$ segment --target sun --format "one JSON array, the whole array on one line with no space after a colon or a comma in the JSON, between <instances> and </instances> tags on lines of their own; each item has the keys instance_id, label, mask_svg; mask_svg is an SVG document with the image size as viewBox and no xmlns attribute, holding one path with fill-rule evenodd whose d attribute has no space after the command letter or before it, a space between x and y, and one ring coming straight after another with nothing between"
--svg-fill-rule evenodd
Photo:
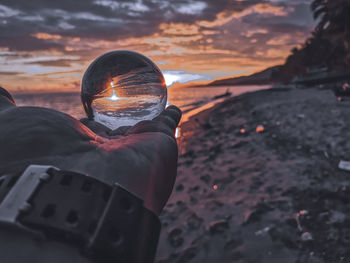
<instances>
[{"instance_id":1,"label":"sun","mask_svg":"<svg viewBox=\"0 0 350 263\"><path fill-rule=\"evenodd\" d=\"M117 101L121 99L123 98L121 98L116 95L114 90L112 90L112 95L106 99L109 99L107 100Z\"/></svg>"},{"instance_id":2,"label":"sun","mask_svg":"<svg viewBox=\"0 0 350 263\"><path fill-rule=\"evenodd\" d=\"M170 86L181 79L182 78L178 75L173 74L169 73L164 73L163 76L164 76L165 82L168 87Z\"/></svg>"}]
</instances>

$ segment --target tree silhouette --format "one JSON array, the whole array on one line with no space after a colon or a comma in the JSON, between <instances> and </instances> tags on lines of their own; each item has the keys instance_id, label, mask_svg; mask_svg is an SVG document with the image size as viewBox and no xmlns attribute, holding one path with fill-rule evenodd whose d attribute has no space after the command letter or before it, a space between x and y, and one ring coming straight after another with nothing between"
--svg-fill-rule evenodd
<instances>
[{"instance_id":1,"label":"tree silhouette","mask_svg":"<svg viewBox=\"0 0 350 263\"><path fill-rule=\"evenodd\" d=\"M332 54L334 56L333 65L337 68L342 68L346 66L350 65L350 36L349 32L350 26L350 0L314 0L311 5L311 10L313 11L315 19L320 19L320 20L315 30L331 41L333 45Z\"/></svg>"},{"instance_id":2,"label":"tree silhouette","mask_svg":"<svg viewBox=\"0 0 350 263\"><path fill-rule=\"evenodd\" d=\"M314 19L319 21L312 34L300 48L293 48L290 55L286 60L284 65L272 77L274 81L286 82L290 82L294 76L303 74L309 71L310 68L317 67L327 67L329 71L335 71L348 69L350 65L350 0L314 0L311 5L311 9L313 13Z\"/></svg>"}]
</instances>

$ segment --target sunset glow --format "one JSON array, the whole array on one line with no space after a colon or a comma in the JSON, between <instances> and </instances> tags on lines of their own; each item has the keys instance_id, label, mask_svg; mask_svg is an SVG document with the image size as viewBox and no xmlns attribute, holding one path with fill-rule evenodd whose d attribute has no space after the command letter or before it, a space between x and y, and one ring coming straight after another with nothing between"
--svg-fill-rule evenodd
<instances>
[{"instance_id":1,"label":"sunset glow","mask_svg":"<svg viewBox=\"0 0 350 263\"><path fill-rule=\"evenodd\" d=\"M91 61L105 52L118 49L127 49L139 52L152 59L163 71L167 85L192 81L207 81L228 76L248 74L270 66L282 63L293 47L303 42L310 33L314 24L309 8L310 0L272 0L259 2L251 0L239 1L184 1L173 3L158 0L121 2L106 0L76 1L74 5L66 3L51 3L46 6L40 1L5 0L0 4L1 30L0 47L1 85L12 91L44 90L79 91L82 75Z\"/></svg>"}]
</instances>

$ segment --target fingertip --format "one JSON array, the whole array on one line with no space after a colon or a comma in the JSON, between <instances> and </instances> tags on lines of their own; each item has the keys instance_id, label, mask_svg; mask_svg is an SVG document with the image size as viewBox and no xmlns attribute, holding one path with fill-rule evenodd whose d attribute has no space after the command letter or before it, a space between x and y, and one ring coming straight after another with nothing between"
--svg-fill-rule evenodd
<instances>
[{"instance_id":1,"label":"fingertip","mask_svg":"<svg viewBox=\"0 0 350 263\"><path fill-rule=\"evenodd\" d=\"M182 112L179 108L174 105L170 105L160 114L163 115L171 117L175 122L177 127L180 121L182 116Z\"/></svg>"},{"instance_id":2,"label":"fingertip","mask_svg":"<svg viewBox=\"0 0 350 263\"><path fill-rule=\"evenodd\" d=\"M162 122L167 125L172 129L174 130L177 126L177 124L175 120L171 117L167 115L163 114L160 115L153 119L153 121L157 121Z\"/></svg>"},{"instance_id":3,"label":"fingertip","mask_svg":"<svg viewBox=\"0 0 350 263\"><path fill-rule=\"evenodd\" d=\"M0 86L0 96L4 96L5 97L11 102L15 105L16 105L15 101L10 93L5 89Z\"/></svg>"}]
</instances>

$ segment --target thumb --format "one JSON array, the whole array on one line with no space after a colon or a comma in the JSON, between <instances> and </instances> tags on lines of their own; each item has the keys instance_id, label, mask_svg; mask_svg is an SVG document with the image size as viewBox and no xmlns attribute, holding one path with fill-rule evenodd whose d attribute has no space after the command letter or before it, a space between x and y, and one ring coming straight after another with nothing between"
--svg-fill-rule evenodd
<instances>
[{"instance_id":1,"label":"thumb","mask_svg":"<svg viewBox=\"0 0 350 263\"><path fill-rule=\"evenodd\" d=\"M13 98L9 92L5 89L1 87L0 88L0 110L2 110L2 109L15 106L16 104Z\"/></svg>"}]
</instances>

